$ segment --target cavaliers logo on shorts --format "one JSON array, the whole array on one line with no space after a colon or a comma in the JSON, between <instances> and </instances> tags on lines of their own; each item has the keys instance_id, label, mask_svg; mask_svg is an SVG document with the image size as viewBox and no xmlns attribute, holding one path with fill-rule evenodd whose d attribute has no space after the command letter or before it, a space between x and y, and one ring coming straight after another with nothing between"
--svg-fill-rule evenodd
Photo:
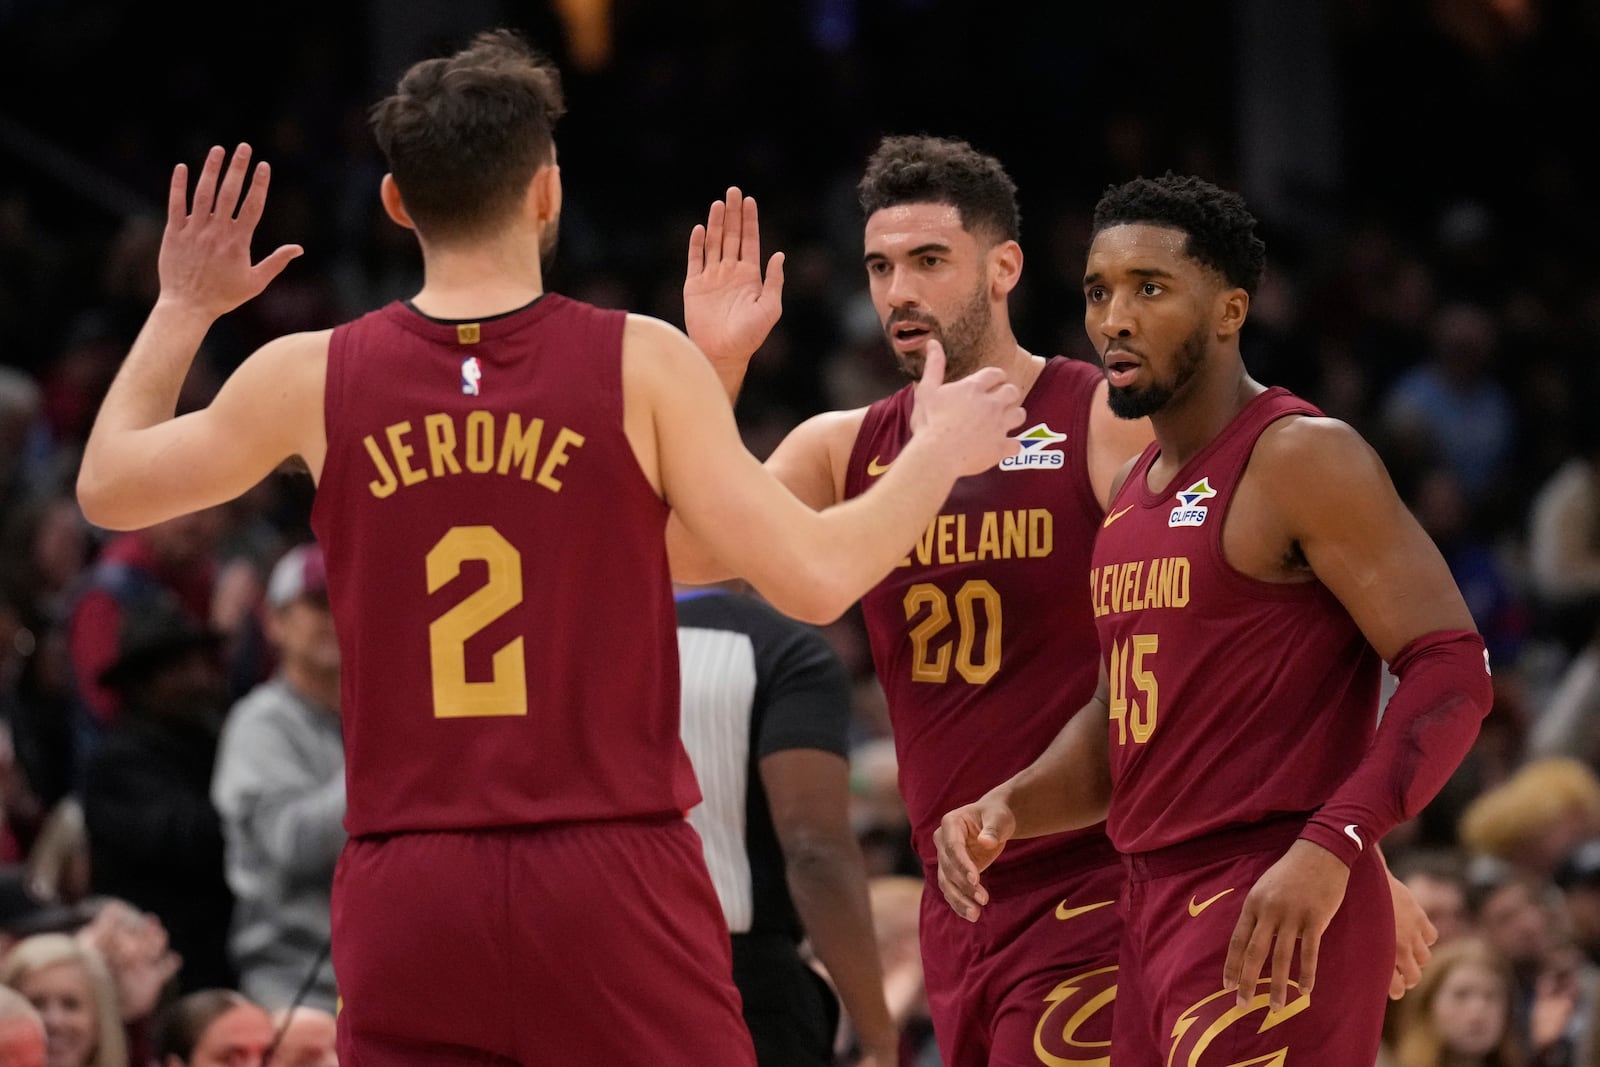
<instances>
[{"instance_id":1,"label":"cavaliers logo on shorts","mask_svg":"<svg viewBox=\"0 0 1600 1067\"><path fill-rule=\"evenodd\" d=\"M1281 1027L1311 1005L1310 995L1300 995L1294 982L1290 982L1290 991L1295 994L1280 1011L1272 1012L1269 1006L1270 980L1260 979L1254 996L1247 1007L1239 1008L1235 992L1218 991L1182 1013L1173 1027L1171 1049L1165 1067L1294 1067L1290 1057L1289 1036Z\"/></svg>"},{"instance_id":2,"label":"cavaliers logo on shorts","mask_svg":"<svg viewBox=\"0 0 1600 1067\"><path fill-rule=\"evenodd\" d=\"M1109 1067L1110 1031L1111 1013L1117 989L1117 967L1109 966L1089 971L1060 982L1045 999L1047 1006L1035 1029L1034 1050L1039 1062L1054 1067Z\"/></svg>"}]
</instances>

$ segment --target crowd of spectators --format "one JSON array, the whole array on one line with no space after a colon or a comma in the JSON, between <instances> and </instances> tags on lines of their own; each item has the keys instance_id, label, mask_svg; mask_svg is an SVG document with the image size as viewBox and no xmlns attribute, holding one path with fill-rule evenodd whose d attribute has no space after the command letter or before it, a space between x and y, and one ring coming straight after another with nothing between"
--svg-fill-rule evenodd
<instances>
[{"instance_id":1,"label":"crowd of spectators","mask_svg":"<svg viewBox=\"0 0 1600 1067\"><path fill-rule=\"evenodd\" d=\"M363 107L419 51L491 23L521 24L564 61L573 110L559 131L567 195L553 289L681 322L682 255L690 228L728 183L760 197L764 244L788 253L784 318L752 365L737 411L757 455L807 414L866 403L899 384L861 278L853 182L866 150L884 131L963 136L1003 159L1019 183L1029 278L1013 299L1018 334L1032 350L1088 359L1077 288L1089 207L1104 184L1165 169L1198 170L1263 204L1270 273L1252 308L1244 358L1257 379L1295 389L1375 442L1405 499L1443 550L1490 645L1498 701L1471 756L1435 802L1385 846L1442 931L1437 962L1391 1017L1389 1051L1401 1067L1457 1062L1600 1065L1600 378L1599 208L1583 179L1581 137L1546 136L1557 108L1594 97L1600 13L1578 1L1287 4L1317 14L1326 90L1305 105L1333 123L1336 162L1303 160L1324 181L1253 188L1249 115L1274 91L1240 29L1274 2L1072 11L1067 34L1030 9L1006 18L955 0L819 0L782 4L285 4L240 13L226 52L189 5L0 2L0 649L0 934L10 943L0 974L40 1009L56 1062L143 1065L163 1041L188 1059L216 1020L271 1041L292 1001L333 1009L315 891L338 849L337 736L325 691L284 683L285 640L318 641L283 613L313 588L296 547L309 543L310 479L286 468L234 503L142 531L119 535L85 525L72 494L77 456L96 407L152 300L167 169L216 143L250 140L275 169L262 246L304 242L308 255L209 336L180 403L199 406L259 340L293 329L320 328L416 289L412 244L378 210L379 159L363 125ZM825 631L853 673L857 827L889 910L919 871L904 839L885 715L858 620L850 614ZM273 752L299 775L281 796L261 782ZM890 978L913 1026L915 983L897 963ZM293 595L271 592L275 565L301 567ZM217 775L230 735L247 758ZM53 76L79 82L77 94L41 92Z\"/></svg>"}]
</instances>

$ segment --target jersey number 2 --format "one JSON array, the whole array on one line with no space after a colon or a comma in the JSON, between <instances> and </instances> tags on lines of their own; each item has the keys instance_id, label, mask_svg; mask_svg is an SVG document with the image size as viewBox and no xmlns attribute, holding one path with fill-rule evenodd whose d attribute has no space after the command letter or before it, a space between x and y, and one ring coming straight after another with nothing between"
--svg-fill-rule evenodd
<instances>
[{"instance_id":1,"label":"jersey number 2","mask_svg":"<svg viewBox=\"0 0 1600 1067\"><path fill-rule=\"evenodd\" d=\"M452 527L426 555L428 593L434 593L459 575L462 562L481 559L488 565L487 583L429 624L430 651L434 715L439 718L526 716L528 705L523 637L518 636L492 654L492 677L484 682L467 680L465 642L523 600L521 553L491 526Z\"/></svg>"}]
</instances>

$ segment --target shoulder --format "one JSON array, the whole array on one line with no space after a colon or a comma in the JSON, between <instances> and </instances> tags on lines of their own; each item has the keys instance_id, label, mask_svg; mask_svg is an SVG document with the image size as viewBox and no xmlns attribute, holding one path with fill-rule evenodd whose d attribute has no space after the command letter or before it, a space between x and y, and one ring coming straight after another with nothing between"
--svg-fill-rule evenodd
<instances>
[{"instance_id":1,"label":"shoulder","mask_svg":"<svg viewBox=\"0 0 1600 1067\"><path fill-rule=\"evenodd\" d=\"M869 408L862 407L853 409L823 412L809 417L801 422L787 435L786 440L821 441L831 445L848 447L852 445L864 424Z\"/></svg>"},{"instance_id":2,"label":"shoulder","mask_svg":"<svg viewBox=\"0 0 1600 1067\"><path fill-rule=\"evenodd\" d=\"M1347 422L1327 416L1289 415L1271 422L1261 433L1248 462L1248 475L1261 480L1268 496L1289 511L1331 509L1363 503L1379 487L1392 494L1393 490L1386 468L1373 446Z\"/></svg>"}]
</instances>

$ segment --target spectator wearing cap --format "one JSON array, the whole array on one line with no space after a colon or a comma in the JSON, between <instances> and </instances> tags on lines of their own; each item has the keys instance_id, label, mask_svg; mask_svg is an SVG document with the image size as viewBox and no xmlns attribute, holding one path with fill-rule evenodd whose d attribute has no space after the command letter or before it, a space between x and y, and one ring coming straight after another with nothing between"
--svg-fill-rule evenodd
<instances>
[{"instance_id":1,"label":"spectator wearing cap","mask_svg":"<svg viewBox=\"0 0 1600 1067\"><path fill-rule=\"evenodd\" d=\"M82 804L89 846L92 892L117 897L158 918L183 962L178 978L179 991L235 983L237 977L226 955L233 900L224 877L222 823L209 794L225 700L216 633L200 625L170 596L158 595L134 604L124 618L117 656L99 677L122 699L122 711L100 741L85 769Z\"/></svg>"},{"instance_id":2,"label":"spectator wearing cap","mask_svg":"<svg viewBox=\"0 0 1600 1067\"><path fill-rule=\"evenodd\" d=\"M269 1012L299 1002L330 1012L335 1008L335 983L327 952L333 871L345 838L344 758L339 716L340 654L331 616L322 551L314 542L291 548L275 565L267 583L267 633L277 652L277 671L233 706L222 733L211 796L224 821L228 879L237 901L229 951L240 975L240 989Z\"/></svg>"}]
</instances>

